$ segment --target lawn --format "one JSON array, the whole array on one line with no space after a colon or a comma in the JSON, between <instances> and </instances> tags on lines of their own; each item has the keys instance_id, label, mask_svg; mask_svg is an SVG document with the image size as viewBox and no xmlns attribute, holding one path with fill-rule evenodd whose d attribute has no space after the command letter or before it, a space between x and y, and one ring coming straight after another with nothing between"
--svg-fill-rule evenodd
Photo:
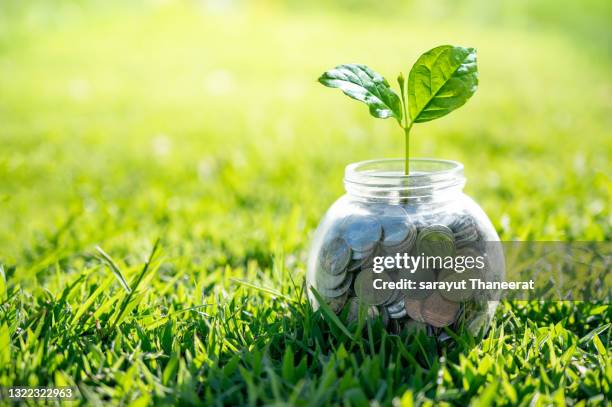
<instances>
[{"instance_id":1,"label":"lawn","mask_svg":"<svg viewBox=\"0 0 612 407\"><path fill-rule=\"evenodd\" d=\"M320 73L341 62L363 62L391 78L408 69L420 53L443 42L477 47L479 54L480 88L469 104L446 118L414 128L411 149L414 155L460 160L466 165L467 191L487 212L503 240L611 241L612 237L612 109L610 6L595 0L584 5L518 1L498 7L474 0L461 7L442 1L438 9L417 1L407 12L384 1L374 13L347 0L327 9L297 2L165 1L130 3L91 1L23 2L8 0L0 9L0 385L78 385L84 402L125 404L288 405L429 405L443 403L466 405L606 405L612 397L612 310L608 304L580 302L503 302L485 339L458 332L453 345L440 344L421 334L388 335L377 321L348 336L336 322L312 310L302 289L310 237L328 206L343 193L343 166L358 160L402 156L404 139L393 122L369 118L365 107L315 83Z\"/></svg>"}]
</instances>

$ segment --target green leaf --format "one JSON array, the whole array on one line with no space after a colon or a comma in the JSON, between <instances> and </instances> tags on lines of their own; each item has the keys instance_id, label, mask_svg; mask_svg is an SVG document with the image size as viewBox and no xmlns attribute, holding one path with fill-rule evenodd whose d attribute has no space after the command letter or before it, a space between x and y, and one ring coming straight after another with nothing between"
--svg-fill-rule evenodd
<instances>
[{"instance_id":1,"label":"green leaf","mask_svg":"<svg viewBox=\"0 0 612 407\"><path fill-rule=\"evenodd\" d=\"M340 320L337 316L329 307L324 299L319 294L314 287L311 287L311 291L317 300L319 304L320 309L324 316L325 316L333 323L346 335L354 341L355 339L348 329L346 327Z\"/></svg>"},{"instance_id":2,"label":"green leaf","mask_svg":"<svg viewBox=\"0 0 612 407\"><path fill-rule=\"evenodd\" d=\"M121 285L128 294L132 291L131 290L121 270L114 260L99 246L97 246L96 249L101 256L103 260L109 267Z\"/></svg>"},{"instance_id":3,"label":"green leaf","mask_svg":"<svg viewBox=\"0 0 612 407\"><path fill-rule=\"evenodd\" d=\"M8 366L11 360L10 351L10 334L8 326L5 322L0 327L0 366Z\"/></svg>"},{"instance_id":4,"label":"green leaf","mask_svg":"<svg viewBox=\"0 0 612 407\"><path fill-rule=\"evenodd\" d=\"M6 275L2 264L0 264L0 303L1 303L8 300L8 293L7 288Z\"/></svg>"},{"instance_id":5,"label":"green leaf","mask_svg":"<svg viewBox=\"0 0 612 407\"><path fill-rule=\"evenodd\" d=\"M605 347L601 341L598 335L595 335L593 338L593 342L597 351L601 357L606 357L606 351Z\"/></svg>"},{"instance_id":6,"label":"green leaf","mask_svg":"<svg viewBox=\"0 0 612 407\"><path fill-rule=\"evenodd\" d=\"M328 87L341 89L346 95L352 98L365 103L369 108L370 114L375 117L384 119L392 117L401 123L402 117L402 112L400 99L396 93L391 89L386 79L365 65L359 64L345 64L337 66L333 69L326 72L319 78L319 82Z\"/></svg>"},{"instance_id":7,"label":"green leaf","mask_svg":"<svg viewBox=\"0 0 612 407\"><path fill-rule=\"evenodd\" d=\"M347 405L361 407L370 407L370 402L361 388L353 388L346 391L343 396L345 403L343 404Z\"/></svg>"},{"instance_id":8,"label":"green leaf","mask_svg":"<svg viewBox=\"0 0 612 407\"><path fill-rule=\"evenodd\" d=\"M294 354L290 345L285 351L282 361L282 377L286 382L294 383L293 377L294 373Z\"/></svg>"},{"instance_id":9,"label":"green leaf","mask_svg":"<svg viewBox=\"0 0 612 407\"><path fill-rule=\"evenodd\" d=\"M476 49L444 45L432 49L421 56L416 62L409 73L408 84L408 95L409 113L413 123L425 122L442 117L461 106L476 92L478 81Z\"/></svg>"},{"instance_id":10,"label":"green leaf","mask_svg":"<svg viewBox=\"0 0 612 407\"><path fill-rule=\"evenodd\" d=\"M178 371L179 365L179 356L177 352L172 352L169 360L162 374L162 382L164 385L168 385L175 380Z\"/></svg>"}]
</instances>

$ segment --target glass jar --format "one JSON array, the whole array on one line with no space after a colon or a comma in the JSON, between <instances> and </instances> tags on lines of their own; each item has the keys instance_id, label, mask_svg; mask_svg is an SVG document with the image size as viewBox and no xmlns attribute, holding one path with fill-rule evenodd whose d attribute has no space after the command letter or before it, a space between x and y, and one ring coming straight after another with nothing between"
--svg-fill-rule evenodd
<instances>
[{"instance_id":1,"label":"glass jar","mask_svg":"<svg viewBox=\"0 0 612 407\"><path fill-rule=\"evenodd\" d=\"M344 182L346 193L329 208L314 234L308 261L307 282L309 298L316 310L322 301L347 324L358 323L360 311L364 317L381 321L390 332L398 333L404 330L423 330L442 339L448 338L443 328L459 329L465 327L474 334L487 329L497 307L499 296L494 293L471 287L471 278L486 281L503 279L503 253L490 249L489 242L499 242L499 237L484 211L462 191L465 183L462 164L454 161L430 159L411 159L410 174L404 176L404 161L399 158L352 163L346 167ZM461 281L451 291L441 287L440 281Z\"/></svg>"}]
</instances>

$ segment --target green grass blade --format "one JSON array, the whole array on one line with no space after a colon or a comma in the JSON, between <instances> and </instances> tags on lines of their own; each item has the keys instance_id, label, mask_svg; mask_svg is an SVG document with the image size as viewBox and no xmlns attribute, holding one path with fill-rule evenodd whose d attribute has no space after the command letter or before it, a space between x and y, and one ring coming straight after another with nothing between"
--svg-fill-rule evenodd
<instances>
[{"instance_id":1,"label":"green grass blade","mask_svg":"<svg viewBox=\"0 0 612 407\"><path fill-rule=\"evenodd\" d=\"M317 300L319 304L319 308L325 317L329 319L329 321L336 325L344 334L352 340L356 341L355 337L351 333L338 317L331 309L327 304L325 300L319 294L314 287L311 287L311 291Z\"/></svg>"},{"instance_id":2,"label":"green grass blade","mask_svg":"<svg viewBox=\"0 0 612 407\"><path fill-rule=\"evenodd\" d=\"M130 294L132 290L131 289L118 265L116 263L100 246L96 246L96 249L100 255L102 259L108 266L121 285L128 294Z\"/></svg>"}]
</instances>

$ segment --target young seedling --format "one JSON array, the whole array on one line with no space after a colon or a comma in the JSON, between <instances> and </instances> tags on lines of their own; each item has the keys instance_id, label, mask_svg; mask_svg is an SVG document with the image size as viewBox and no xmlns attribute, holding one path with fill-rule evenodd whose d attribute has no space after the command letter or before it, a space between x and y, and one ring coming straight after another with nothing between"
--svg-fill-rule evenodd
<instances>
[{"instance_id":1,"label":"young seedling","mask_svg":"<svg viewBox=\"0 0 612 407\"><path fill-rule=\"evenodd\" d=\"M365 65L359 64L342 64L326 72L319 78L319 82L328 87L341 89L348 96L368 105L370 114L377 118L395 118L403 131L405 139L405 174L409 175L409 148L410 132L414 123L422 123L442 117L461 106L475 93L478 85L477 58L475 49L448 45L443 45L432 49L420 56L410 71L407 81L401 72L397 79L400 90L400 97L392 89L386 79Z\"/></svg>"}]
</instances>

